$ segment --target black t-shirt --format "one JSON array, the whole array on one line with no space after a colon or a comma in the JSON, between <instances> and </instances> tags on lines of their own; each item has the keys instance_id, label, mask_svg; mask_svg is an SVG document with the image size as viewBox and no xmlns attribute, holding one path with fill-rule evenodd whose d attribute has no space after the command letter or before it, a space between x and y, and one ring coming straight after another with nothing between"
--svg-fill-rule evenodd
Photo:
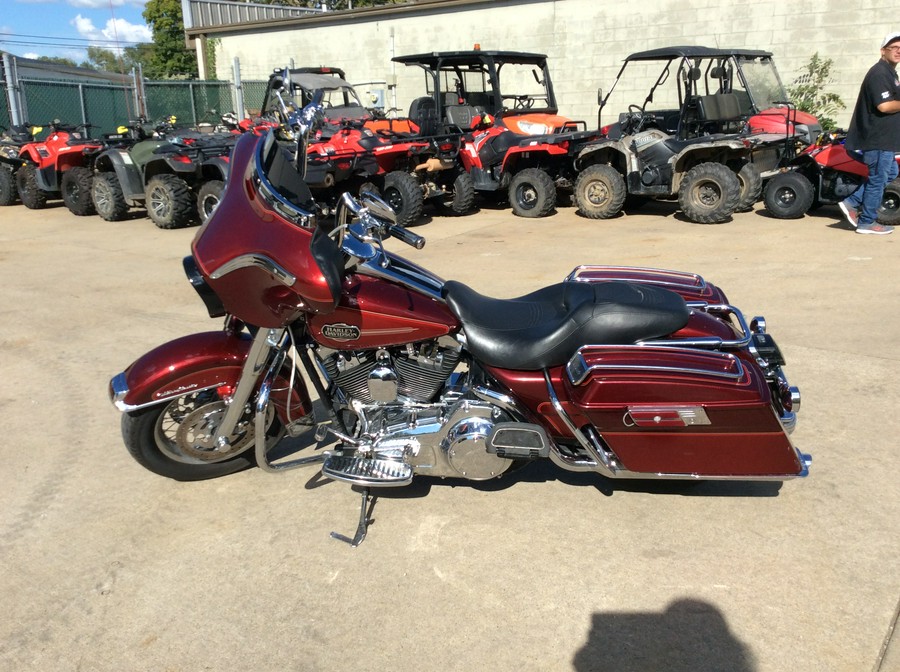
<instances>
[{"instance_id":1,"label":"black t-shirt","mask_svg":"<svg viewBox=\"0 0 900 672\"><path fill-rule=\"evenodd\" d=\"M900 83L896 70L883 60L879 60L867 73L861 86L845 143L846 148L852 150L876 150L900 152L900 113L885 114L877 110L877 106L883 102L900 100Z\"/></svg>"}]
</instances>

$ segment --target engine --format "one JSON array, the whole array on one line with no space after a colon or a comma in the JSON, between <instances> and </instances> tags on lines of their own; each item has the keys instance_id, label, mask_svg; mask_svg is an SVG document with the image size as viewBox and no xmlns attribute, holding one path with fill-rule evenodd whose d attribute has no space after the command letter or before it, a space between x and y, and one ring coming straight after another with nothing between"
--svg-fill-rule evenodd
<instances>
[{"instance_id":1,"label":"engine","mask_svg":"<svg viewBox=\"0 0 900 672\"><path fill-rule=\"evenodd\" d=\"M519 458L537 456L549 442L542 429L516 422L517 413L504 398L484 385L474 385L469 370L456 371L461 361L459 343L447 338L393 348L367 351L319 353L322 366L332 381L342 392L357 421L351 433L359 443L355 450L360 454L408 462L417 473L445 477L461 477L473 480L491 479L503 473ZM522 442L529 444L524 448L517 446Z\"/></svg>"}]
</instances>

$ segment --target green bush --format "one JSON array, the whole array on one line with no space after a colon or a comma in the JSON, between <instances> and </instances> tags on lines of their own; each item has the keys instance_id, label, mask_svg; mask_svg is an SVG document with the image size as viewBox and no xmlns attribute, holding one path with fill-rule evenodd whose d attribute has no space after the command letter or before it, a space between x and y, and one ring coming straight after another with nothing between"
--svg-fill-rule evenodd
<instances>
[{"instance_id":1,"label":"green bush","mask_svg":"<svg viewBox=\"0 0 900 672\"><path fill-rule=\"evenodd\" d=\"M816 51L805 68L805 72L796 78L787 89L789 97L799 110L815 115L818 118L824 132L836 129L837 125L832 116L846 107L840 96L832 92L828 92L824 89L831 81L830 76L833 63L833 59L822 59Z\"/></svg>"}]
</instances>

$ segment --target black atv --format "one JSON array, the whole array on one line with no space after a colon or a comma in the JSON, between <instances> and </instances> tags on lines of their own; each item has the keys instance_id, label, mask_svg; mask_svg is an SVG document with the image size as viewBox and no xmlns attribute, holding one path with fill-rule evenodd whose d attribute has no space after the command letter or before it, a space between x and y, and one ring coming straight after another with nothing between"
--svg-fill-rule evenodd
<instances>
[{"instance_id":1,"label":"black atv","mask_svg":"<svg viewBox=\"0 0 900 672\"><path fill-rule=\"evenodd\" d=\"M8 129L0 128L0 206L7 206L15 204L18 198L15 173L23 163L19 156L22 147L33 139L32 131L34 127L30 124L15 125Z\"/></svg>"}]
</instances>

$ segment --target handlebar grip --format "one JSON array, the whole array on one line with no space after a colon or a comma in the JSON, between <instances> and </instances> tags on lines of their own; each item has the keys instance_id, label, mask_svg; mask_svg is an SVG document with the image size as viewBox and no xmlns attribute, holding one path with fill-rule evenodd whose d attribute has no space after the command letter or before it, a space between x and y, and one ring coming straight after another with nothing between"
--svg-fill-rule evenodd
<instances>
[{"instance_id":1,"label":"handlebar grip","mask_svg":"<svg viewBox=\"0 0 900 672\"><path fill-rule=\"evenodd\" d=\"M418 235L399 225L389 225L387 230L390 235L415 248L420 250L424 247L426 240L424 237Z\"/></svg>"}]
</instances>

